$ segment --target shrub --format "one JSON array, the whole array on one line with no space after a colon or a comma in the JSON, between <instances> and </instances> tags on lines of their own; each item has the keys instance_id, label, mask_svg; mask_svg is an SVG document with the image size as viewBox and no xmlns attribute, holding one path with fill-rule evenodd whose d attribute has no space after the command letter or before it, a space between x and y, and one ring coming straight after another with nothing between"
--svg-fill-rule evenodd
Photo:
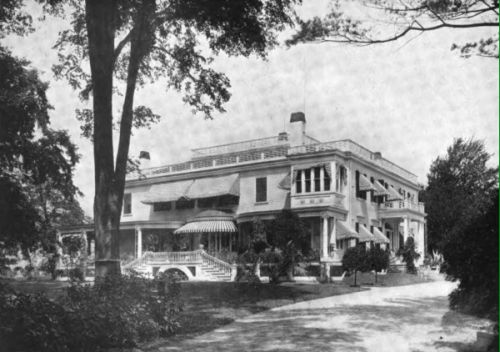
<instances>
[{"instance_id":1,"label":"shrub","mask_svg":"<svg viewBox=\"0 0 500 352\"><path fill-rule=\"evenodd\" d=\"M68 276L70 280L71 281L85 282L85 279L83 271L79 268L73 268L75 269L70 269L68 272Z\"/></svg>"},{"instance_id":2,"label":"shrub","mask_svg":"<svg viewBox=\"0 0 500 352\"><path fill-rule=\"evenodd\" d=\"M407 271L408 273L415 274L417 271L415 266L415 262L420 256L420 254L416 252L414 238L412 237L408 237L404 245L404 247L398 250L397 255L403 256L402 257L403 262L405 262Z\"/></svg>"},{"instance_id":3,"label":"shrub","mask_svg":"<svg viewBox=\"0 0 500 352\"><path fill-rule=\"evenodd\" d=\"M93 286L73 282L64 295L55 303L42 294L30 295L14 293L7 288L0 289L0 314L2 318L0 322L0 341L7 350L38 351L97 351L114 347L132 347L143 341L162 335L170 334L179 326L177 318L181 309L178 284L167 275L154 280L149 280L132 274L128 276L110 276L96 281Z\"/></svg>"}]
</instances>

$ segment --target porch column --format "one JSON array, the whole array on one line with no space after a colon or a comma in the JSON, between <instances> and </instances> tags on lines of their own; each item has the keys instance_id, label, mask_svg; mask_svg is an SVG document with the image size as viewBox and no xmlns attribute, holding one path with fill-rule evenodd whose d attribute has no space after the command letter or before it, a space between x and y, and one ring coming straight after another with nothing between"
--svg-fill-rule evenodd
<instances>
[{"instance_id":1,"label":"porch column","mask_svg":"<svg viewBox=\"0 0 500 352\"><path fill-rule=\"evenodd\" d=\"M409 219L407 216L403 218L403 237L405 244L409 234Z\"/></svg>"},{"instance_id":2,"label":"porch column","mask_svg":"<svg viewBox=\"0 0 500 352\"><path fill-rule=\"evenodd\" d=\"M207 235L208 239L208 246L207 251L211 251L212 241L212 233L208 233Z\"/></svg>"},{"instance_id":3,"label":"porch column","mask_svg":"<svg viewBox=\"0 0 500 352\"><path fill-rule=\"evenodd\" d=\"M416 241L417 251L419 251L421 255L418 261L419 264L422 264L426 254L425 242L424 237L424 222L418 221L417 224L417 228Z\"/></svg>"},{"instance_id":4,"label":"porch column","mask_svg":"<svg viewBox=\"0 0 500 352\"><path fill-rule=\"evenodd\" d=\"M330 235L330 245L332 246L332 250L334 253L337 249L336 244L336 225L337 219L334 217L332 217L332 229Z\"/></svg>"},{"instance_id":5,"label":"porch column","mask_svg":"<svg viewBox=\"0 0 500 352\"><path fill-rule=\"evenodd\" d=\"M228 238L229 242L229 252L232 252L232 239L233 233L229 233L231 232L227 233Z\"/></svg>"},{"instance_id":6,"label":"porch column","mask_svg":"<svg viewBox=\"0 0 500 352\"><path fill-rule=\"evenodd\" d=\"M142 256L142 229L141 227L137 227L136 230L137 249L137 258L143 257Z\"/></svg>"},{"instance_id":7,"label":"porch column","mask_svg":"<svg viewBox=\"0 0 500 352\"><path fill-rule=\"evenodd\" d=\"M328 257L328 216L326 215L322 215L322 223L323 227L321 239L321 248L322 246L321 253L321 257L325 258Z\"/></svg>"}]
</instances>

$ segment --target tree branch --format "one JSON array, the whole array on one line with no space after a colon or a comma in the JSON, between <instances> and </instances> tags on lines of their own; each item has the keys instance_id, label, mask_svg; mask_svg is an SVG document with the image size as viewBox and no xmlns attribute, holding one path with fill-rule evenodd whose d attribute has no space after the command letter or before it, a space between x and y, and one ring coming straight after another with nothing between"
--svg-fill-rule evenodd
<instances>
[{"instance_id":1,"label":"tree branch","mask_svg":"<svg viewBox=\"0 0 500 352\"><path fill-rule=\"evenodd\" d=\"M113 61L115 64L124 47L129 41L130 43L131 36L131 32L133 31L129 31L129 33L119 42L114 51L113 60Z\"/></svg>"}]
</instances>

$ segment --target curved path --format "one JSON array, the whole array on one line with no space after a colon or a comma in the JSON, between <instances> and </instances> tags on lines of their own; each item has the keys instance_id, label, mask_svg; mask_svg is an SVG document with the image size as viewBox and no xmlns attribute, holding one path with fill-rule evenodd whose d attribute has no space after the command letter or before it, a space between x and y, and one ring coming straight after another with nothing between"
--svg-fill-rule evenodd
<instances>
[{"instance_id":1,"label":"curved path","mask_svg":"<svg viewBox=\"0 0 500 352\"><path fill-rule=\"evenodd\" d=\"M324 298L280 307L269 311L244 318L224 327L176 345L160 347L157 351L279 351L375 351L379 352L432 351L459 351L475 340L476 332L479 327L486 326L488 322L449 311L447 295L455 288L456 284L444 281L388 288L373 288L368 291Z\"/></svg>"}]
</instances>

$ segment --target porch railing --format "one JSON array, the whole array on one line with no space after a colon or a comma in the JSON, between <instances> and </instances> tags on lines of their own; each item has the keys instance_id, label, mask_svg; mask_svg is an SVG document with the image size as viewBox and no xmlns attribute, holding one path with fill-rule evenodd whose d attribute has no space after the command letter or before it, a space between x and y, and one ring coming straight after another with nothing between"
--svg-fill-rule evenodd
<instances>
[{"instance_id":1,"label":"porch railing","mask_svg":"<svg viewBox=\"0 0 500 352\"><path fill-rule=\"evenodd\" d=\"M216 268L226 274L232 274L233 265L230 264L210 255L204 251L199 250L199 252L203 261L204 262L211 266Z\"/></svg>"},{"instance_id":2,"label":"porch railing","mask_svg":"<svg viewBox=\"0 0 500 352\"><path fill-rule=\"evenodd\" d=\"M184 252L149 252L147 259L148 263L154 262L177 263L196 263L201 261L200 251L186 251Z\"/></svg>"}]
</instances>

